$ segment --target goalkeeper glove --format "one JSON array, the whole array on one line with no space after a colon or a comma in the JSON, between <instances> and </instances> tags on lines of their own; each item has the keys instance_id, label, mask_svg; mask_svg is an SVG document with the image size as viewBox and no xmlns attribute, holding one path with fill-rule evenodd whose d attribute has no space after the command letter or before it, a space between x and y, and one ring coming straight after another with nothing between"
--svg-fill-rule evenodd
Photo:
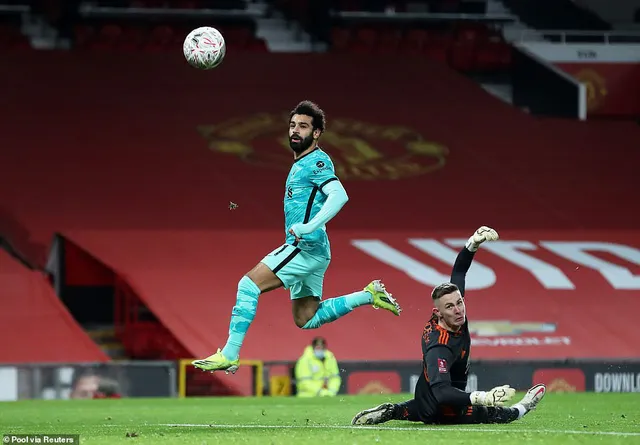
<instances>
[{"instance_id":1,"label":"goalkeeper glove","mask_svg":"<svg viewBox=\"0 0 640 445\"><path fill-rule=\"evenodd\" d=\"M495 387L489 391L473 391L470 395L471 404L491 407L496 406L501 406L503 405L514 396L516 391L508 385Z\"/></svg>"},{"instance_id":2,"label":"goalkeeper glove","mask_svg":"<svg viewBox=\"0 0 640 445\"><path fill-rule=\"evenodd\" d=\"M482 226L476 230L476 231L468 240L465 246L468 250L472 252L476 252L482 243L486 241L494 241L499 239L498 233L493 229L486 226Z\"/></svg>"}]
</instances>

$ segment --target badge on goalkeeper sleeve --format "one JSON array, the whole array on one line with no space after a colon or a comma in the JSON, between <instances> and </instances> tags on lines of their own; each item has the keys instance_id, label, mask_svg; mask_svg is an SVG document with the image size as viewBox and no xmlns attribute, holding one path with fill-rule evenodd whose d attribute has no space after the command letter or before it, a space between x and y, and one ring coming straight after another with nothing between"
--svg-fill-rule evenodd
<instances>
[{"instance_id":1,"label":"badge on goalkeeper sleeve","mask_svg":"<svg viewBox=\"0 0 640 445\"><path fill-rule=\"evenodd\" d=\"M475 391L471 393L470 397L472 405L477 405L493 407L494 406L502 406L514 396L516 391L508 385L495 387L489 391Z\"/></svg>"}]
</instances>

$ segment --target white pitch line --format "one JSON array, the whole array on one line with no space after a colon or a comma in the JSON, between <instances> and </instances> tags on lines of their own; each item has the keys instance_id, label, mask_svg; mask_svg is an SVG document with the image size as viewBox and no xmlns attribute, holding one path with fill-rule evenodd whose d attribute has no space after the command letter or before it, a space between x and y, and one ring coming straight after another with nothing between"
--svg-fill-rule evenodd
<instances>
[{"instance_id":1,"label":"white pitch line","mask_svg":"<svg viewBox=\"0 0 640 445\"><path fill-rule=\"evenodd\" d=\"M341 429L391 431L410 431L414 432L425 431L450 431L455 428L449 427L426 427L422 426L410 427L359 426L337 425L229 425L223 424L219 425L213 424L160 424L157 426L180 427L193 427L229 429L302 429L306 428L327 429ZM640 436L640 432L593 431L569 430L561 430L507 429L468 427L459 424L454 431L477 432L502 433L516 433L561 434L594 435L628 436Z\"/></svg>"}]
</instances>

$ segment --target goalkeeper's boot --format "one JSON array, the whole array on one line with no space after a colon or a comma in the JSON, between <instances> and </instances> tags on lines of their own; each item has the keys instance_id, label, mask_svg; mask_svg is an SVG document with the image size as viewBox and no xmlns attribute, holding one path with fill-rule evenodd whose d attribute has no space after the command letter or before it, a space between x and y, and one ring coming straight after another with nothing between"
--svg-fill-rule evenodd
<instances>
[{"instance_id":1,"label":"goalkeeper's boot","mask_svg":"<svg viewBox=\"0 0 640 445\"><path fill-rule=\"evenodd\" d=\"M545 385L541 384L537 384L528 390L524 397L519 403L521 405L525 408L527 413L535 409L546 393L546 389Z\"/></svg>"},{"instance_id":2,"label":"goalkeeper's boot","mask_svg":"<svg viewBox=\"0 0 640 445\"><path fill-rule=\"evenodd\" d=\"M376 407L359 412L352 420L351 425L374 425L386 422L393 419L395 409L395 405L391 403L385 403Z\"/></svg>"},{"instance_id":3,"label":"goalkeeper's boot","mask_svg":"<svg viewBox=\"0 0 640 445\"><path fill-rule=\"evenodd\" d=\"M383 308L393 313L397 316L399 316L402 310L397 302L385 288L384 284L379 280L374 280L364 288L364 291L369 292L373 298L373 307L376 309Z\"/></svg>"},{"instance_id":4,"label":"goalkeeper's boot","mask_svg":"<svg viewBox=\"0 0 640 445\"><path fill-rule=\"evenodd\" d=\"M219 347L216 353L204 359L199 360L195 360L192 362L193 366L205 371L211 371L211 372L223 370L227 374L231 373L235 374L239 367L239 359L233 360L234 361L228 360L222 353Z\"/></svg>"}]
</instances>

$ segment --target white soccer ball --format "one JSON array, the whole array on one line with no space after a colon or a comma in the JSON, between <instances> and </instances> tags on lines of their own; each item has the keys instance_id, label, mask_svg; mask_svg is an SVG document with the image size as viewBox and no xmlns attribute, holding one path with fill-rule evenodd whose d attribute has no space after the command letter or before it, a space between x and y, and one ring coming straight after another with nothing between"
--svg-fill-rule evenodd
<instances>
[{"instance_id":1,"label":"white soccer ball","mask_svg":"<svg viewBox=\"0 0 640 445\"><path fill-rule=\"evenodd\" d=\"M200 27L190 32L186 37L183 44L183 53L188 63L195 68L206 70L212 69L220 65L225 57L226 47L224 39L221 33L216 29L212 27Z\"/></svg>"}]
</instances>

